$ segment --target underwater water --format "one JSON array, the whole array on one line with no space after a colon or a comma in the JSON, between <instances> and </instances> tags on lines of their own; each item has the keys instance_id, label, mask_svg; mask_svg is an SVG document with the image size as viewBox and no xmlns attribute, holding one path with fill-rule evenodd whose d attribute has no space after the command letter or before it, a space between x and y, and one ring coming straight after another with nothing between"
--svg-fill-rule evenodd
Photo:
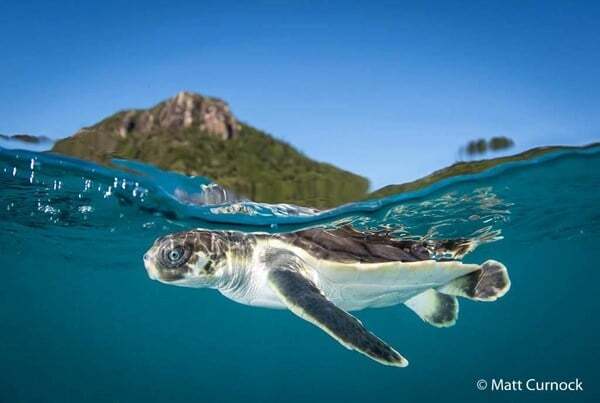
<instances>
[{"instance_id":1,"label":"underwater water","mask_svg":"<svg viewBox=\"0 0 600 403\"><path fill-rule=\"evenodd\" d=\"M214 191L205 178L189 178L133 162L117 161L120 169L110 169L73 159L35 152L0 149L0 365L0 402L57 401L273 402L318 401L328 402L499 401L600 401L600 338L598 285L600 278L600 147L556 152L533 160L505 164L480 174L452 178L416 192L373 201L350 204L324 212L284 205L266 205L229 199L217 189L220 204L198 205L198 201L215 200L202 194ZM286 311L248 307L229 301L214 290L171 287L148 279L141 257L159 235L198 227L277 232L315 226L337 226L347 224L362 230L390 230L396 237L431 238L471 237L481 245L463 261L480 263L490 258L503 262L511 273L512 287L507 295L493 304L460 300L460 315L455 327L440 330L425 323L404 306L355 312L366 326L410 360L408 368L385 367L344 348L320 330ZM491 391L492 380L582 381L584 391ZM482 392L475 385L482 378L489 386Z\"/></svg>"}]
</instances>

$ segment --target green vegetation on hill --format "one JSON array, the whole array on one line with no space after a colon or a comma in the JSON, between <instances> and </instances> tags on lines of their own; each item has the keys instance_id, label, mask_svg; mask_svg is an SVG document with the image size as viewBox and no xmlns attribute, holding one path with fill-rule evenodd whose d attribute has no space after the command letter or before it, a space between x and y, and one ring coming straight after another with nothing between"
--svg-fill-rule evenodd
<instances>
[{"instance_id":1,"label":"green vegetation on hill","mask_svg":"<svg viewBox=\"0 0 600 403\"><path fill-rule=\"evenodd\" d=\"M551 152L582 147L556 146L549 146L545 147L537 147L515 155L477 161L463 162L459 162L435 172L423 178L407 183L395 185L389 185L382 188L369 194L365 199L377 199L397 194L418 190L441 180L456 176L462 175L473 174L481 172L506 162L518 161L530 159ZM594 143L584 147L594 147L600 143Z\"/></svg>"},{"instance_id":2,"label":"green vegetation on hill","mask_svg":"<svg viewBox=\"0 0 600 403\"><path fill-rule=\"evenodd\" d=\"M279 203L283 202L320 208L331 207L363 198L367 193L369 184L367 179L337 168L329 164L313 161L289 145L245 124L240 124L239 131L235 138L224 140L194 127L168 130L156 130L149 133L130 133L125 136L117 134L124 111L70 137L57 142L51 151L108 164L113 157L137 160L153 164L163 169L176 171L191 175L206 176L239 194L259 202Z\"/></svg>"},{"instance_id":3,"label":"green vegetation on hill","mask_svg":"<svg viewBox=\"0 0 600 403\"><path fill-rule=\"evenodd\" d=\"M20 134L8 135L0 134L0 140L13 141L24 143L34 144L47 143L51 142L51 140L44 136L39 136L27 134Z\"/></svg>"},{"instance_id":4,"label":"green vegetation on hill","mask_svg":"<svg viewBox=\"0 0 600 403\"><path fill-rule=\"evenodd\" d=\"M111 165L111 159L116 157L146 162L167 170L172 170L190 175L205 176L243 196L257 202L288 203L319 208L327 208L358 200L383 198L390 195L417 190L449 177L480 172L505 162L524 160L550 152L573 147L539 147L516 155L478 161L459 162L413 182L387 186L367 195L369 183L367 179L328 164L314 161L296 150L292 146L248 125L239 123L224 101L188 92L181 93L146 110L130 110L117 113L92 126L81 130L73 136L56 142L51 151ZM483 140L473 142L472 150L501 149L512 146L512 140L498 137L487 142Z\"/></svg>"}]
</instances>

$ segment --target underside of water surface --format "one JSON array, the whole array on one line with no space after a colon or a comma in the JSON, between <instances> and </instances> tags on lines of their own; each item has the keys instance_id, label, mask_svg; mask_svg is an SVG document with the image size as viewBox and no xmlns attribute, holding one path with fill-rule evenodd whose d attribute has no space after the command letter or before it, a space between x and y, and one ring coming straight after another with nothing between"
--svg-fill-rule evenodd
<instances>
[{"instance_id":1,"label":"underside of water surface","mask_svg":"<svg viewBox=\"0 0 600 403\"><path fill-rule=\"evenodd\" d=\"M47 153L0 149L0 267L4 270L0 287L0 401L281 401L432 401L491 400L598 401L600 388L594 384L600 365L599 325L597 320L600 247L600 146L552 152L529 160L505 163L480 173L446 179L419 190L350 204L323 211L304 206L258 204L231 194L202 177L190 178L131 161L114 161L120 168L112 169ZM479 263L491 258L505 263L512 277L512 289L497 303L462 302L458 324L448 329L433 328L403 306L357 312L362 322L408 357L412 365L404 369L382 367L342 348L322 332L288 312L247 307L230 302L213 290L171 287L148 280L141 257L158 236L194 228L233 229L248 232L284 232L316 227L337 227L350 225L360 231L385 231L400 239L473 239L479 246L464 262ZM584 392L516 395L477 390L476 381L494 379L583 380Z\"/></svg>"}]
</instances>

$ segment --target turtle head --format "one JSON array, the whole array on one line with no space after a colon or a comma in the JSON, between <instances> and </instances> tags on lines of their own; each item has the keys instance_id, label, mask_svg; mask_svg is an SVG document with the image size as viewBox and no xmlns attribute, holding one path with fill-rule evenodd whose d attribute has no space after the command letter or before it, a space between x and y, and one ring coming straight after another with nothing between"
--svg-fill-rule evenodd
<instances>
[{"instance_id":1,"label":"turtle head","mask_svg":"<svg viewBox=\"0 0 600 403\"><path fill-rule=\"evenodd\" d=\"M194 230L193 231L181 232L158 238L144 256L144 264L150 278L168 284L189 287L210 287L215 285L218 279L218 268L224 263L223 243L217 232Z\"/></svg>"}]
</instances>

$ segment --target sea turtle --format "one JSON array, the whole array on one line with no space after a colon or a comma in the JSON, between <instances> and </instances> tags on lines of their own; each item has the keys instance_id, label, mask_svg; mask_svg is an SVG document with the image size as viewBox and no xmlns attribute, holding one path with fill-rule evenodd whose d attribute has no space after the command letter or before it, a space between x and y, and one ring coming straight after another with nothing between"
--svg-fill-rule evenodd
<instances>
[{"instance_id":1,"label":"sea turtle","mask_svg":"<svg viewBox=\"0 0 600 403\"><path fill-rule=\"evenodd\" d=\"M357 351L382 364L403 367L409 363L399 353L365 328L362 323L347 312L367 308L384 307L403 303L426 322L439 327L454 325L458 314L457 296L479 301L493 301L508 292L510 281L505 266L491 259L480 265L463 263L458 260L475 247L477 242L466 239L423 241L395 239L385 232L360 232L348 226L334 229L317 228L278 234L217 231L198 229L172 234L159 238L144 256L145 267L150 278L177 286L215 288L228 298L239 303L260 307L289 309L298 316L319 327L346 347Z\"/></svg>"}]
</instances>

